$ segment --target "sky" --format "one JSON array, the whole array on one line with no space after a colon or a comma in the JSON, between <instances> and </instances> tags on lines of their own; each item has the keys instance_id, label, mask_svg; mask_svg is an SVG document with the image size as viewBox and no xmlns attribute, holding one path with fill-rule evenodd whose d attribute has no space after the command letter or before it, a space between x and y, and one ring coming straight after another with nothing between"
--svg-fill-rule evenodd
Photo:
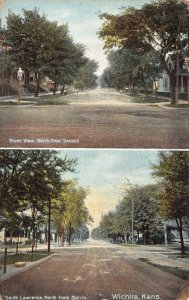
<instances>
[{"instance_id":1,"label":"sky","mask_svg":"<svg viewBox=\"0 0 189 300\"><path fill-rule=\"evenodd\" d=\"M50 21L56 21L60 24L68 23L71 34L75 42L86 44L86 53L89 58L94 59L99 63L99 68L97 74L100 75L107 66L106 56L103 49L103 42L97 37L97 33L102 23L99 17L99 12L107 12L115 14L119 13L121 8L131 6L139 7L146 2L150 2L150 0L143 1L143 0L70 0L0 0L0 17L4 26L6 23L6 18L9 9L16 14L20 14L23 8L28 9L32 9L35 7L39 8L39 12L42 14L44 13Z\"/></svg>"},{"instance_id":2,"label":"sky","mask_svg":"<svg viewBox=\"0 0 189 300\"><path fill-rule=\"evenodd\" d=\"M72 149L68 150L60 150L60 154L63 159L66 155L70 158L77 158L77 169L76 173L68 174L67 177L77 179L80 185L90 190L89 191L86 201L86 205L94 220L93 228L97 227L102 215L115 208L116 205L121 198L123 183L128 184L128 180L132 184L136 184L143 185L155 182L155 178L152 177L152 165L158 163L158 151L154 150L121 150L101 149L97 150L93 149Z\"/></svg>"}]
</instances>

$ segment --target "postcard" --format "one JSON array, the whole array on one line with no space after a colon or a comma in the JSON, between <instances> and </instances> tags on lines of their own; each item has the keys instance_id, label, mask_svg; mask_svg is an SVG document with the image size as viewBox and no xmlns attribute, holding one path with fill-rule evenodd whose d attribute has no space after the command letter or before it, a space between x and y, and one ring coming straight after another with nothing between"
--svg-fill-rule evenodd
<instances>
[{"instance_id":1,"label":"postcard","mask_svg":"<svg viewBox=\"0 0 189 300\"><path fill-rule=\"evenodd\" d=\"M189 0L30 0L0 0L0 200L0 300L142 300L189 300L189 219L188 201L189 147L188 137L189 93Z\"/></svg>"},{"instance_id":2,"label":"postcard","mask_svg":"<svg viewBox=\"0 0 189 300\"><path fill-rule=\"evenodd\" d=\"M104 149L100 150L94 150L62 149L58 151L53 150L9 150L0 150L1 160L1 249L2 266L1 264L0 289L2 299L36 299L40 300L55 299L112 299L159 299L163 300L188 299L188 276L189 272L188 253L189 232L188 227L188 198L184 197L188 186L185 181L186 177L185 171L189 168L189 154L185 151L177 151L117 150Z\"/></svg>"},{"instance_id":3,"label":"postcard","mask_svg":"<svg viewBox=\"0 0 189 300\"><path fill-rule=\"evenodd\" d=\"M188 1L163 1L161 6L157 5L156 1L144 0L131 1L127 0L70 0L29 0L25 1L7 0L1 0L1 8L0 12L1 26L0 44L1 50L0 120L0 146L8 148L130 148L189 149L188 128L188 93L189 88L188 63Z\"/></svg>"}]
</instances>

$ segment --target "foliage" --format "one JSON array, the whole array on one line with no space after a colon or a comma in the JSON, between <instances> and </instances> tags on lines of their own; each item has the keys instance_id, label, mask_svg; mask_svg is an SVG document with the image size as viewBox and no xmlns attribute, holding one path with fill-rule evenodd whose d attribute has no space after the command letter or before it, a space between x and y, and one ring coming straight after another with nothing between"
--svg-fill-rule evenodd
<instances>
[{"instance_id":1,"label":"foliage","mask_svg":"<svg viewBox=\"0 0 189 300\"><path fill-rule=\"evenodd\" d=\"M124 90L126 87L133 91L135 86L139 86L143 85L147 95L148 93L147 88L148 90L148 85L159 78L163 69L157 55L157 52L151 51L142 55L135 49L124 49L120 50L113 50L108 54L109 68L105 70L100 80L106 84L103 84L109 87L113 87L120 90Z\"/></svg>"},{"instance_id":2,"label":"foliage","mask_svg":"<svg viewBox=\"0 0 189 300\"><path fill-rule=\"evenodd\" d=\"M186 44L186 36L188 28L187 6L183 3L175 0L163 0L145 4L139 9L131 7L125 10L125 8L119 15L115 15L104 13L99 16L104 20L98 36L104 40L104 48L110 49L116 46L117 47L129 49L136 49L142 55L151 51L156 51L159 56L159 60L169 75L171 87L171 92L172 104L175 104L175 94L176 72L176 64L170 68L169 64L167 60L167 55L170 53L177 56L178 51L182 52Z\"/></svg>"},{"instance_id":3,"label":"foliage","mask_svg":"<svg viewBox=\"0 0 189 300\"><path fill-rule=\"evenodd\" d=\"M154 166L154 175L161 179L162 190L159 195L160 199L160 209L162 216L166 219L173 219L176 221L180 236L181 244L181 250L184 255L184 242L182 232L183 228L183 224L184 218L188 218L189 214L189 200L188 196L189 190L189 153L180 151L178 152L160 152L159 157L159 163Z\"/></svg>"},{"instance_id":4,"label":"foliage","mask_svg":"<svg viewBox=\"0 0 189 300\"><path fill-rule=\"evenodd\" d=\"M58 198L55 198L53 204L53 223L57 228L58 232L58 236L61 238L62 242L67 238L70 242L72 233L73 234L82 236L83 231L82 230L83 226L92 222L92 219L85 204L85 199L87 195L87 190L80 186L79 186L77 182L73 180L69 181L65 181L62 187L62 191ZM65 233L67 233L67 237L65 237Z\"/></svg>"},{"instance_id":5,"label":"foliage","mask_svg":"<svg viewBox=\"0 0 189 300\"><path fill-rule=\"evenodd\" d=\"M0 211L2 226L4 226L8 229L14 231L16 226L21 227L26 219L28 213L31 219L29 222L33 233L33 239L35 238L37 225L42 222L44 222L44 217L49 214L48 205L50 199L57 197L60 191L62 182L62 175L68 171L74 171L76 160L66 158L62 159L58 157L58 152L54 151L44 150L0 150L0 195L2 200L1 202Z\"/></svg>"},{"instance_id":6,"label":"foliage","mask_svg":"<svg viewBox=\"0 0 189 300\"><path fill-rule=\"evenodd\" d=\"M124 193L122 199L116 207L115 211L111 211L102 217L99 228L95 229L93 233L94 237L109 238L116 242L130 242L132 222L132 212L133 214L133 220L135 236L138 243L161 243L163 240L163 228L162 223L160 219L158 205L158 200L157 193L158 187L155 185L148 185L144 186L133 186L124 190Z\"/></svg>"},{"instance_id":7,"label":"foliage","mask_svg":"<svg viewBox=\"0 0 189 300\"><path fill-rule=\"evenodd\" d=\"M112 73L110 67L109 67L105 69L104 70L101 76L100 77L100 86L103 88L108 88L113 87L113 80L114 78Z\"/></svg>"},{"instance_id":8,"label":"foliage","mask_svg":"<svg viewBox=\"0 0 189 300\"><path fill-rule=\"evenodd\" d=\"M59 25L55 22L50 22L45 15L41 16L37 8L30 10L23 9L22 15L17 15L10 11L7 18L7 24L6 37L11 43L12 47L11 54L12 60L18 68L20 66L25 70L34 71L37 87L36 96L38 96L39 90L39 85L42 78L47 74L54 82L54 93L56 92L56 88L59 83L63 85L72 83L76 75L79 68L84 65L87 59L84 56L85 47L81 44L74 43L70 34L67 24Z\"/></svg>"},{"instance_id":9,"label":"foliage","mask_svg":"<svg viewBox=\"0 0 189 300\"><path fill-rule=\"evenodd\" d=\"M51 23L52 30L53 32L51 42L52 43L51 48L51 53L49 54L48 63L45 68L45 74L49 76L54 82L54 93L56 92L56 88L59 84L63 85L72 83L76 75L78 68L85 64L84 51L85 49L83 45L79 44L74 44L73 40L69 34L68 26L66 25L57 26L57 23Z\"/></svg>"},{"instance_id":10,"label":"foliage","mask_svg":"<svg viewBox=\"0 0 189 300\"><path fill-rule=\"evenodd\" d=\"M33 10L23 10L23 16L19 15L15 15L14 13L10 12L7 18L7 27L6 36L10 41L12 45L12 57L17 66L18 67L22 66L23 69L28 70L33 70L35 73L35 78L39 89L39 78L40 70L48 61L50 51L51 47L51 37L52 39L51 30L51 23L47 20L45 16L41 16L36 8ZM37 93L38 96L38 90Z\"/></svg>"},{"instance_id":11,"label":"foliage","mask_svg":"<svg viewBox=\"0 0 189 300\"><path fill-rule=\"evenodd\" d=\"M97 72L98 65L96 61L88 59L85 65L80 68L79 68L76 79L74 83L75 88L78 89L82 89L93 88L97 87L97 75L95 75L96 70Z\"/></svg>"}]
</instances>

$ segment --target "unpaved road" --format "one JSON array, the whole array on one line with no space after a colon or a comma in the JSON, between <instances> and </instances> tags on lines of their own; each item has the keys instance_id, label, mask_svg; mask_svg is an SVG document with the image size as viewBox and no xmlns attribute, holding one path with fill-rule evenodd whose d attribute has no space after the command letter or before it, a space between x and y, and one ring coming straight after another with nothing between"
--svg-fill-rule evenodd
<instances>
[{"instance_id":1,"label":"unpaved road","mask_svg":"<svg viewBox=\"0 0 189 300\"><path fill-rule=\"evenodd\" d=\"M175 300L186 281L180 279L156 268L148 265L133 258L131 254L128 255L126 250L121 247L100 242L89 241L85 246L68 248L57 250L57 254L51 258L46 262L39 265L30 270L24 272L1 283L0 288L2 298L6 300L9 299L17 300L24 299L23 296L34 296L33 300L37 300L36 297L41 296L43 300L72 300L80 299L97 300L95 299L107 300L116 299L115 296L119 299L148 299ZM7 298L12 297L16 298Z\"/></svg>"},{"instance_id":2,"label":"unpaved road","mask_svg":"<svg viewBox=\"0 0 189 300\"><path fill-rule=\"evenodd\" d=\"M137 104L129 103L129 98L112 91L98 89L93 91L89 91L68 96L66 99L69 105L45 106L0 106L0 147L19 148L47 148L145 148L158 148L189 149L189 109L166 109L161 107L142 104Z\"/></svg>"}]
</instances>

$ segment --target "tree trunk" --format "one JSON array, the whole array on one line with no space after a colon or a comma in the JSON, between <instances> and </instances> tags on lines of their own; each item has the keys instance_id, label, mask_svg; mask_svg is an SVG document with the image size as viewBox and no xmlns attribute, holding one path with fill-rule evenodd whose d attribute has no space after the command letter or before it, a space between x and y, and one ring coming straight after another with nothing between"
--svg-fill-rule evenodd
<instances>
[{"instance_id":1,"label":"tree trunk","mask_svg":"<svg viewBox=\"0 0 189 300\"><path fill-rule=\"evenodd\" d=\"M56 92L57 84L58 83L54 82L54 86L53 93L55 96Z\"/></svg>"},{"instance_id":2,"label":"tree trunk","mask_svg":"<svg viewBox=\"0 0 189 300\"><path fill-rule=\"evenodd\" d=\"M35 243L35 210L33 206L32 211L32 247L34 247Z\"/></svg>"},{"instance_id":3,"label":"tree trunk","mask_svg":"<svg viewBox=\"0 0 189 300\"><path fill-rule=\"evenodd\" d=\"M35 73L36 86L35 97L38 97L39 93L40 86L39 81L39 74L40 73L36 72Z\"/></svg>"},{"instance_id":4,"label":"tree trunk","mask_svg":"<svg viewBox=\"0 0 189 300\"><path fill-rule=\"evenodd\" d=\"M174 105L175 107L176 103L176 87L175 89L176 85L176 76L173 74L169 74L170 84L170 91L171 101L171 105Z\"/></svg>"},{"instance_id":5,"label":"tree trunk","mask_svg":"<svg viewBox=\"0 0 189 300\"><path fill-rule=\"evenodd\" d=\"M64 84L61 90L61 95L65 94L64 93L65 88L65 84Z\"/></svg>"},{"instance_id":6,"label":"tree trunk","mask_svg":"<svg viewBox=\"0 0 189 300\"><path fill-rule=\"evenodd\" d=\"M71 245L71 222L69 222L69 233L68 238L69 236L68 243L70 247Z\"/></svg>"},{"instance_id":7,"label":"tree trunk","mask_svg":"<svg viewBox=\"0 0 189 300\"><path fill-rule=\"evenodd\" d=\"M143 82L146 98L147 96L148 98L148 91L147 87L144 77L143 69L142 71L141 77Z\"/></svg>"},{"instance_id":8,"label":"tree trunk","mask_svg":"<svg viewBox=\"0 0 189 300\"><path fill-rule=\"evenodd\" d=\"M7 242L6 233L6 226L4 229L4 244L8 243Z\"/></svg>"},{"instance_id":9,"label":"tree trunk","mask_svg":"<svg viewBox=\"0 0 189 300\"><path fill-rule=\"evenodd\" d=\"M155 78L154 79L154 94L157 101L157 84Z\"/></svg>"},{"instance_id":10,"label":"tree trunk","mask_svg":"<svg viewBox=\"0 0 189 300\"><path fill-rule=\"evenodd\" d=\"M137 231L137 242L139 245L139 231Z\"/></svg>"},{"instance_id":11,"label":"tree trunk","mask_svg":"<svg viewBox=\"0 0 189 300\"><path fill-rule=\"evenodd\" d=\"M183 254L184 256L185 252L184 240L183 235L183 229L182 218L176 218L176 222L177 224L180 237L181 247L181 254Z\"/></svg>"}]
</instances>

